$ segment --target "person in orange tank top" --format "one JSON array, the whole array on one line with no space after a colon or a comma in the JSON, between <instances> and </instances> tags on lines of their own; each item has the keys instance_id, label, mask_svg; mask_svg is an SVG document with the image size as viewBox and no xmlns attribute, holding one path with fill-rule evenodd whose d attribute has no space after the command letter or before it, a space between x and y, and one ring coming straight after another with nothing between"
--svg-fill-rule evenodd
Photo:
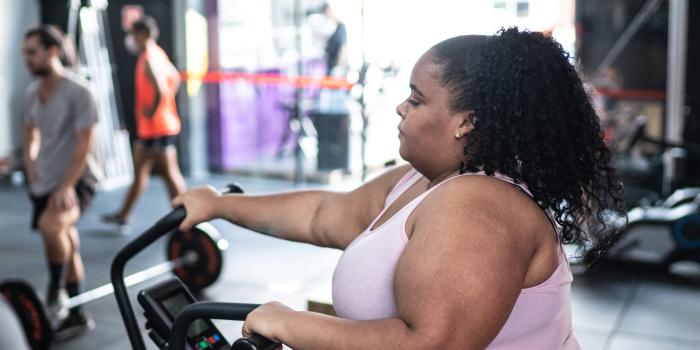
<instances>
[{"instance_id":1,"label":"person in orange tank top","mask_svg":"<svg viewBox=\"0 0 700 350\"><path fill-rule=\"evenodd\" d=\"M173 198L185 191L185 183L179 167L174 142L181 129L181 123L177 112L175 97L181 81L180 76L165 52L156 42L159 30L156 22L151 16L145 16L133 23L127 41L127 48L138 53L135 71L135 115L137 130L137 140L134 145L134 180L120 209L115 213L101 216L104 222L116 224L123 228L127 223L129 214L139 196L147 186L151 171L155 167L162 176L166 184L170 197Z\"/></svg>"}]
</instances>

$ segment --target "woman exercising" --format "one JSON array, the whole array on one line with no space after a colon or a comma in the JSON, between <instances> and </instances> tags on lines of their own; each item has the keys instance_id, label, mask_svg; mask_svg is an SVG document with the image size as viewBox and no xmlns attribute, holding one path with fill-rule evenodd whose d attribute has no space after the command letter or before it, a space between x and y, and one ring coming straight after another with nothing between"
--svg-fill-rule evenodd
<instances>
[{"instance_id":1,"label":"woman exercising","mask_svg":"<svg viewBox=\"0 0 700 350\"><path fill-rule=\"evenodd\" d=\"M459 36L434 45L417 61L410 78L410 96L397 107L400 154L409 164L395 168L348 193L305 191L266 196L220 195L210 187L198 187L174 199L173 205L184 205L189 213L181 228L218 217L279 238L344 249L333 276L333 301L338 317L291 309L277 302L264 304L249 315L243 327L243 334L256 333L299 349L580 349L571 324L570 291L572 276L561 244L583 244L591 239L607 239L614 233L602 220L603 209L625 212L622 187L611 164L611 153L602 140L598 119L579 76L560 45L548 36L511 28L492 36Z\"/></svg>"}]
</instances>

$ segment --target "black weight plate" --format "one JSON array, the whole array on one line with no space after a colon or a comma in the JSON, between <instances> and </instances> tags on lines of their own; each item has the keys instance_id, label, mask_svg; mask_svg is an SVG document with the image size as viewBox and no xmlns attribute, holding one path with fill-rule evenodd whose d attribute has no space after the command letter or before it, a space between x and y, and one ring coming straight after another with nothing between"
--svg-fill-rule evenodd
<instances>
[{"instance_id":1,"label":"black weight plate","mask_svg":"<svg viewBox=\"0 0 700 350\"><path fill-rule=\"evenodd\" d=\"M223 258L222 251L227 246L227 242L221 238L216 229L211 224L205 223L199 225L187 232L174 231L170 236L166 248L166 255L169 260L174 260L178 258L186 256L189 252L194 252L198 257L196 263L180 266L172 271L178 277L194 292L199 291L213 284L218 278L221 272L223 265Z\"/></svg>"},{"instance_id":2,"label":"black weight plate","mask_svg":"<svg viewBox=\"0 0 700 350\"><path fill-rule=\"evenodd\" d=\"M12 306L21 322L23 328L28 342L32 349L37 350L49 349L52 336L52 329L43 305L38 298L33 288L24 282L11 280L0 285L0 291Z\"/></svg>"}]
</instances>

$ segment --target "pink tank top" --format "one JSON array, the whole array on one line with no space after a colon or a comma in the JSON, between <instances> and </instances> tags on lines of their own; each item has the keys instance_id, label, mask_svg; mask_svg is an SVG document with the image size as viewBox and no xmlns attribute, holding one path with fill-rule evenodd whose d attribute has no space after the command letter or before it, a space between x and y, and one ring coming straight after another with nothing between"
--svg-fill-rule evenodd
<instances>
[{"instance_id":1,"label":"pink tank top","mask_svg":"<svg viewBox=\"0 0 700 350\"><path fill-rule=\"evenodd\" d=\"M446 180L415 198L380 226L370 230L391 204L423 176L413 168L398 182L386 198L384 209L367 228L346 248L335 269L332 286L333 301L336 312L342 318L357 320L368 320L398 317L393 288L395 267L408 241L405 229L406 220L412 212L433 190L451 179ZM507 321L487 349L581 349L574 335L571 324L570 287L573 278L562 249L560 249L559 264L554 273L544 282L536 286L522 289ZM513 183L512 179L498 174L494 177L515 185L532 197L526 186ZM457 176L478 175L485 175L482 173L471 173Z\"/></svg>"}]
</instances>

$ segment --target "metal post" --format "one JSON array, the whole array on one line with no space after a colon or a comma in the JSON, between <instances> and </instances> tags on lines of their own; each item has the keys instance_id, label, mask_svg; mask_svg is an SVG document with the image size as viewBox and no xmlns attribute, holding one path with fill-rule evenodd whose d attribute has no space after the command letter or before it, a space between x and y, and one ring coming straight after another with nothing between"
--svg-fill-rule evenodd
<instances>
[{"instance_id":1,"label":"metal post","mask_svg":"<svg viewBox=\"0 0 700 350\"><path fill-rule=\"evenodd\" d=\"M632 38L642 26L642 25L646 23L656 11L662 2L662 0L648 0L629 25L627 26L622 34L615 43L595 70L595 75L612 65L624 48L628 45ZM671 24L669 24L670 29Z\"/></svg>"},{"instance_id":2,"label":"metal post","mask_svg":"<svg viewBox=\"0 0 700 350\"><path fill-rule=\"evenodd\" d=\"M366 153L367 137L369 118L367 107L367 102L365 98L366 90L366 79L362 79L360 101L362 122L361 139L361 180L365 182L367 174L367 164ZM365 1L362 0L360 5L361 7L361 34L362 66L365 70L365 78L368 69L366 55L366 34L365 11Z\"/></svg>"},{"instance_id":3,"label":"metal post","mask_svg":"<svg viewBox=\"0 0 700 350\"><path fill-rule=\"evenodd\" d=\"M206 89L202 88L195 92L189 93L188 88L189 82L185 82L180 90L178 102L185 105L179 110L186 111L180 118L187 118L187 129L182 131L188 135L183 138L187 141L186 150L183 155L186 160L188 174L191 178L200 179L208 176L207 123L207 108ZM188 50L193 50L187 47L187 31L186 14L188 10L193 10L205 17L205 0L176 0L174 2L173 17L174 29L176 33L175 37L175 53L179 70L186 71L188 66L187 57Z\"/></svg>"},{"instance_id":4,"label":"metal post","mask_svg":"<svg viewBox=\"0 0 700 350\"><path fill-rule=\"evenodd\" d=\"M66 33L67 37L74 42L76 42L77 36L76 34L78 29L77 26L78 18L78 14L81 6L81 2L76 0L68 0L68 20Z\"/></svg>"},{"instance_id":5,"label":"metal post","mask_svg":"<svg viewBox=\"0 0 700 350\"><path fill-rule=\"evenodd\" d=\"M667 142L680 143L682 137L684 118L686 61L688 9L688 0L669 0L668 52L667 69L667 97L666 101L664 138ZM664 167L663 186L663 194L668 194L671 190L673 180L678 175L673 163L672 149L667 149L663 156Z\"/></svg>"},{"instance_id":6,"label":"metal post","mask_svg":"<svg viewBox=\"0 0 700 350\"><path fill-rule=\"evenodd\" d=\"M303 113L302 107L303 91L303 87L296 86L295 91L294 107L291 117L298 126L295 133L294 164L294 180L295 184L305 183L304 156L300 143L303 131L302 123ZM304 71L304 67L302 37L302 5L301 0L294 0L294 7L295 41L298 56L297 69L297 77L301 77Z\"/></svg>"}]
</instances>

